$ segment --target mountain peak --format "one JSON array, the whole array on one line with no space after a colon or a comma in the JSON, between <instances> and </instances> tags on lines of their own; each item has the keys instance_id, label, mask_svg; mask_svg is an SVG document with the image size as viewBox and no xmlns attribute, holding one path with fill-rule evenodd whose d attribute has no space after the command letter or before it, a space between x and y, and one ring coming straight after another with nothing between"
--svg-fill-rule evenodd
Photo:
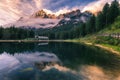
<instances>
[{"instance_id":1,"label":"mountain peak","mask_svg":"<svg viewBox=\"0 0 120 80\"><path fill-rule=\"evenodd\" d=\"M46 18L47 16L46 12L44 10L41 10L37 11L37 12L33 14L33 18L34 17Z\"/></svg>"},{"instance_id":2,"label":"mountain peak","mask_svg":"<svg viewBox=\"0 0 120 80\"><path fill-rule=\"evenodd\" d=\"M69 18L75 16L79 16L81 13L82 12L78 9L64 14L61 14L57 17L60 18Z\"/></svg>"},{"instance_id":3,"label":"mountain peak","mask_svg":"<svg viewBox=\"0 0 120 80\"><path fill-rule=\"evenodd\" d=\"M48 13L43 10L40 10L38 11L32 15L32 17L37 18L45 18L54 19L58 18L53 14L46 14Z\"/></svg>"},{"instance_id":4,"label":"mountain peak","mask_svg":"<svg viewBox=\"0 0 120 80\"><path fill-rule=\"evenodd\" d=\"M40 10L36 12L31 16L34 18L43 18L56 19L69 18L73 16L77 16L81 14L81 11L79 9L69 12L62 14L61 14L57 16L53 13L48 13L43 9L41 10Z\"/></svg>"}]
</instances>

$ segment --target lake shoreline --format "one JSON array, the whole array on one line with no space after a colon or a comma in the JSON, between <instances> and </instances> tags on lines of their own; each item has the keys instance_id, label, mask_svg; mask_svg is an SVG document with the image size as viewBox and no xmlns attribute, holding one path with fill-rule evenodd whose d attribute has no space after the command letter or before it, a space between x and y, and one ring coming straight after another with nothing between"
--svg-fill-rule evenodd
<instances>
[{"instance_id":1,"label":"lake shoreline","mask_svg":"<svg viewBox=\"0 0 120 80\"><path fill-rule=\"evenodd\" d=\"M98 47L111 52L117 54L119 54L120 56L120 52L115 50L112 48L105 46L101 44L95 44L89 43L85 43L85 44L93 46Z\"/></svg>"},{"instance_id":2,"label":"lake shoreline","mask_svg":"<svg viewBox=\"0 0 120 80\"><path fill-rule=\"evenodd\" d=\"M106 46L105 46L101 44L95 44L88 42L79 41L73 40L0 40L0 43L16 43L14 42L19 43L34 43L47 42L67 42L80 43L87 45L98 47L111 52L113 53L120 54L120 52L116 50L113 49L113 48Z\"/></svg>"},{"instance_id":3,"label":"lake shoreline","mask_svg":"<svg viewBox=\"0 0 120 80\"><path fill-rule=\"evenodd\" d=\"M74 40L66 40L66 42L70 42L79 43L91 46L94 46L108 51L116 54L120 55L120 52L110 47L100 44L96 44L91 42L87 42Z\"/></svg>"},{"instance_id":4,"label":"lake shoreline","mask_svg":"<svg viewBox=\"0 0 120 80\"><path fill-rule=\"evenodd\" d=\"M35 43L39 42L37 43L42 42L66 42L63 40L0 40L0 43L4 42L5 43L12 43L16 42L20 43L24 42L23 43L31 42L34 43L35 41Z\"/></svg>"}]
</instances>

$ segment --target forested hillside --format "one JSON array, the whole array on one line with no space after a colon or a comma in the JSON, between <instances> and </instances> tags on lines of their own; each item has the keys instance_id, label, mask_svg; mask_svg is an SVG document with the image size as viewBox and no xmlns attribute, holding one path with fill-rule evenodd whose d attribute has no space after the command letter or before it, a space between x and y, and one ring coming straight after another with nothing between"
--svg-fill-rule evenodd
<instances>
[{"instance_id":1,"label":"forested hillside","mask_svg":"<svg viewBox=\"0 0 120 80\"><path fill-rule=\"evenodd\" d=\"M110 4L106 3L103 8L103 10L98 13L97 16L93 15L91 17L86 23L82 23L75 25L71 23L72 24L67 24L60 27L53 28L53 29L41 30L39 31L38 29L39 34L38 32L39 35L49 36L50 39L70 39L83 37L89 34L95 34L100 31L106 28L110 28L110 25L114 23L116 18L120 15L120 9L119 5L120 6L117 0L115 0Z\"/></svg>"}]
</instances>

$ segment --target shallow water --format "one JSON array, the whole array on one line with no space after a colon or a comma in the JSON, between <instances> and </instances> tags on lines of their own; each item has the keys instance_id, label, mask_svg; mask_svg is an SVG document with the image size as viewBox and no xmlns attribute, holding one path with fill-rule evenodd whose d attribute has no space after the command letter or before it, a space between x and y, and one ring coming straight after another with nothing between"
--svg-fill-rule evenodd
<instances>
[{"instance_id":1,"label":"shallow water","mask_svg":"<svg viewBox=\"0 0 120 80\"><path fill-rule=\"evenodd\" d=\"M0 43L0 80L120 80L120 56L103 50L99 48L90 46L86 46L81 44L67 43Z\"/></svg>"}]
</instances>

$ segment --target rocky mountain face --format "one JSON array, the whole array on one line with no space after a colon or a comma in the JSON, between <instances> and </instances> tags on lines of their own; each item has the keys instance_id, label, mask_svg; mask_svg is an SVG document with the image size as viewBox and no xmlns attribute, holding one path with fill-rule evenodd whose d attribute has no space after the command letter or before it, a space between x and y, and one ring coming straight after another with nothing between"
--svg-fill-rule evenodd
<instances>
[{"instance_id":1,"label":"rocky mountain face","mask_svg":"<svg viewBox=\"0 0 120 80\"><path fill-rule=\"evenodd\" d=\"M48 14L43 10L41 10L37 12L32 15L32 17L39 18L45 18L54 19L58 18L53 14Z\"/></svg>"},{"instance_id":2,"label":"rocky mountain face","mask_svg":"<svg viewBox=\"0 0 120 80\"><path fill-rule=\"evenodd\" d=\"M60 26L66 24L70 24L71 23L76 24L82 22L84 23L93 15L89 12L87 12L81 13L80 10L75 10L77 11L74 11L64 14L59 15L58 18L62 18L63 19L59 22L58 26Z\"/></svg>"},{"instance_id":3,"label":"rocky mountain face","mask_svg":"<svg viewBox=\"0 0 120 80\"><path fill-rule=\"evenodd\" d=\"M65 24L71 24L69 23L76 24L82 22L86 22L91 16L92 14L88 12L81 13L80 10L77 10L69 12L64 14L59 14L61 15L57 16L53 14L46 14L48 13L43 10L41 10L34 13L34 14L28 17L22 17L17 21L14 23L12 23L5 26L9 27L7 26L13 26L13 25L17 27L33 28L48 28L59 27Z\"/></svg>"},{"instance_id":4,"label":"rocky mountain face","mask_svg":"<svg viewBox=\"0 0 120 80\"><path fill-rule=\"evenodd\" d=\"M69 12L64 14L61 14L57 17L60 18L70 18L75 16L79 16L81 14L80 10L76 10L76 11Z\"/></svg>"},{"instance_id":5,"label":"rocky mountain face","mask_svg":"<svg viewBox=\"0 0 120 80\"><path fill-rule=\"evenodd\" d=\"M63 14L61 14L57 16L54 14L48 14L43 10L41 10L33 14L32 17L39 18L43 18L56 19L60 19L69 18L74 19L84 17L89 17L91 14L92 13L88 12L81 13L79 9L78 9L74 11L73 11Z\"/></svg>"}]
</instances>

